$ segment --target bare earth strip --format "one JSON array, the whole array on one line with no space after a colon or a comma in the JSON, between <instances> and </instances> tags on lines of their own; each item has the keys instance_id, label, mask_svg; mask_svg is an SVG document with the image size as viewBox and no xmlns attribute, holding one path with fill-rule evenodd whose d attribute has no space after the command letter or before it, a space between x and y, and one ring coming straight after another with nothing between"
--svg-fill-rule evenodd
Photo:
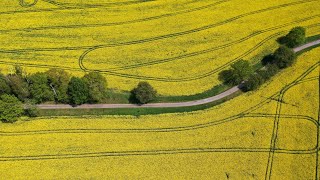
<instances>
[{"instance_id":1,"label":"bare earth strip","mask_svg":"<svg viewBox=\"0 0 320 180\"><path fill-rule=\"evenodd\" d=\"M124 108L160 108L181 107L187 107L201 105L217 101L229 96L239 91L240 91L239 85L234 87L224 92L214 96L208 98L192 101L187 102L167 103L152 103L143 105L131 104L85 104L78 106L75 107L70 105L64 104L41 104L36 106L40 109L103 109ZM295 53L320 44L320 40L315 40L317 41L310 42L306 44L293 49Z\"/></svg>"}]
</instances>

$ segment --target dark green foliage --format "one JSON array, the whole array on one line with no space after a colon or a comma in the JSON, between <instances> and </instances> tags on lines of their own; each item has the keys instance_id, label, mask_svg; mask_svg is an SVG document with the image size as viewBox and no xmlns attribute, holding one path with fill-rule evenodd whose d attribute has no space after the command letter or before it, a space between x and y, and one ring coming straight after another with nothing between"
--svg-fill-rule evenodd
<instances>
[{"instance_id":1,"label":"dark green foliage","mask_svg":"<svg viewBox=\"0 0 320 180\"><path fill-rule=\"evenodd\" d=\"M225 70L219 73L219 80L223 81L225 84L232 85L237 85L241 83L243 81L248 79L249 77L253 72L253 70L248 61L242 60L240 60L235 63L231 65L231 69L227 70Z\"/></svg>"},{"instance_id":2,"label":"dark green foliage","mask_svg":"<svg viewBox=\"0 0 320 180\"><path fill-rule=\"evenodd\" d=\"M25 108L24 113L26 116L33 117L38 117L40 113L40 110L39 109L34 102L30 101L29 101L25 103Z\"/></svg>"},{"instance_id":3,"label":"dark green foliage","mask_svg":"<svg viewBox=\"0 0 320 180\"><path fill-rule=\"evenodd\" d=\"M280 46L274 53L274 59L273 63L275 63L280 69L288 67L292 65L293 64L296 57L295 58L295 54L292 49L289 48L285 46Z\"/></svg>"},{"instance_id":4,"label":"dark green foliage","mask_svg":"<svg viewBox=\"0 0 320 180\"><path fill-rule=\"evenodd\" d=\"M89 102L92 103L102 102L105 99L107 82L106 80L100 73L96 72L90 72L83 77L84 82L88 85L89 89Z\"/></svg>"},{"instance_id":5,"label":"dark green foliage","mask_svg":"<svg viewBox=\"0 0 320 180\"><path fill-rule=\"evenodd\" d=\"M274 62L274 58L273 54L269 54L265 56L264 56L262 60L261 61L262 65L264 65L264 66L268 64L270 64Z\"/></svg>"},{"instance_id":6,"label":"dark green foliage","mask_svg":"<svg viewBox=\"0 0 320 180\"><path fill-rule=\"evenodd\" d=\"M136 88L132 90L132 93L133 97L137 100L137 102L141 104L145 104L151 101L155 98L157 93L155 89L147 82L140 82Z\"/></svg>"},{"instance_id":7,"label":"dark green foliage","mask_svg":"<svg viewBox=\"0 0 320 180\"><path fill-rule=\"evenodd\" d=\"M305 28L301 27L295 27L285 36L284 37L280 37L278 40L279 43L287 46L288 47L293 48L303 44L306 40L306 32Z\"/></svg>"},{"instance_id":8,"label":"dark green foliage","mask_svg":"<svg viewBox=\"0 0 320 180\"><path fill-rule=\"evenodd\" d=\"M23 101L30 96L30 93L28 88L28 84L26 80L22 77L20 75L15 74L11 75L7 75L8 83L12 91L12 93L22 101Z\"/></svg>"},{"instance_id":9,"label":"dark green foliage","mask_svg":"<svg viewBox=\"0 0 320 180\"><path fill-rule=\"evenodd\" d=\"M23 106L22 104L15 96L11 95L3 94L5 95L0 96L0 120L4 122L8 122L11 123L15 122L21 116L23 112Z\"/></svg>"},{"instance_id":10,"label":"dark green foliage","mask_svg":"<svg viewBox=\"0 0 320 180\"><path fill-rule=\"evenodd\" d=\"M235 85L239 82L238 81L234 76L233 70L229 69L230 70L225 70L220 72L219 75L219 77L218 77L221 82L222 80L224 84L231 85Z\"/></svg>"},{"instance_id":11,"label":"dark green foliage","mask_svg":"<svg viewBox=\"0 0 320 180\"><path fill-rule=\"evenodd\" d=\"M44 73L35 73L28 78L30 82L29 89L31 94L31 98L35 100L36 103L41 103L47 101L53 101L54 99L54 94L50 87L49 86L48 78L46 74Z\"/></svg>"},{"instance_id":12,"label":"dark green foliage","mask_svg":"<svg viewBox=\"0 0 320 180\"><path fill-rule=\"evenodd\" d=\"M87 83L84 82L81 78L73 77L72 77L69 83L68 88L68 93L70 100L71 103L75 105L78 105L83 104L88 102L89 96L89 89Z\"/></svg>"},{"instance_id":13,"label":"dark green foliage","mask_svg":"<svg viewBox=\"0 0 320 180\"><path fill-rule=\"evenodd\" d=\"M50 69L46 72L48 79L49 85L52 90L54 94L55 100L60 103L67 103L69 102L69 98L67 93L68 89L68 85L70 80L70 75L66 71L61 69L57 69L53 68L54 69Z\"/></svg>"},{"instance_id":14,"label":"dark green foliage","mask_svg":"<svg viewBox=\"0 0 320 180\"><path fill-rule=\"evenodd\" d=\"M35 106L31 106L33 107L30 107L24 110L24 114L29 117L38 117L40 113L40 110Z\"/></svg>"},{"instance_id":15,"label":"dark green foliage","mask_svg":"<svg viewBox=\"0 0 320 180\"><path fill-rule=\"evenodd\" d=\"M234 71L235 75L239 80L240 81L239 84L242 81L247 79L253 72L253 70L248 61L243 60L239 60L239 61L231 65L231 67Z\"/></svg>"},{"instance_id":16,"label":"dark green foliage","mask_svg":"<svg viewBox=\"0 0 320 180\"><path fill-rule=\"evenodd\" d=\"M24 111L24 115L25 115L29 117L35 117L39 116L40 112L40 110L36 105L36 104L35 100L34 100L29 99L25 101L24 106L25 107Z\"/></svg>"},{"instance_id":17,"label":"dark green foliage","mask_svg":"<svg viewBox=\"0 0 320 180\"><path fill-rule=\"evenodd\" d=\"M23 68L20 66L16 66L14 67L15 69L15 74L21 77L23 77L25 73Z\"/></svg>"},{"instance_id":18,"label":"dark green foliage","mask_svg":"<svg viewBox=\"0 0 320 180\"><path fill-rule=\"evenodd\" d=\"M5 94L9 94L11 93L11 89L9 85L8 80L4 75L0 73L0 95Z\"/></svg>"},{"instance_id":19,"label":"dark green foliage","mask_svg":"<svg viewBox=\"0 0 320 180\"><path fill-rule=\"evenodd\" d=\"M264 80L268 80L273 76L279 72L279 69L277 65L273 64L270 64L266 65L264 69L258 71L258 74L262 75L261 76Z\"/></svg>"},{"instance_id":20,"label":"dark green foliage","mask_svg":"<svg viewBox=\"0 0 320 180\"><path fill-rule=\"evenodd\" d=\"M252 74L247 81L245 81L242 88L241 89L246 92L249 91L256 90L260 85L264 83L264 79L263 78L260 74L256 73L254 74Z\"/></svg>"}]
</instances>

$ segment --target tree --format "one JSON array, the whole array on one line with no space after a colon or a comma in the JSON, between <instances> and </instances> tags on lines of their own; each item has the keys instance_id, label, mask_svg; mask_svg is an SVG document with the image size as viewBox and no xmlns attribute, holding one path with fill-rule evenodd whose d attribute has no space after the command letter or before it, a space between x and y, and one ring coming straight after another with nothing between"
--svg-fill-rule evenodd
<instances>
[{"instance_id":1,"label":"tree","mask_svg":"<svg viewBox=\"0 0 320 180\"><path fill-rule=\"evenodd\" d=\"M11 93L11 89L8 83L8 79L2 74L0 72L0 95L5 94L9 94Z\"/></svg>"},{"instance_id":2,"label":"tree","mask_svg":"<svg viewBox=\"0 0 320 180\"><path fill-rule=\"evenodd\" d=\"M256 90L260 85L264 83L264 79L263 78L260 74L256 73L254 74L252 74L247 81L245 81L243 85L242 90L246 92L249 91Z\"/></svg>"},{"instance_id":3,"label":"tree","mask_svg":"<svg viewBox=\"0 0 320 180\"><path fill-rule=\"evenodd\" d=\"M231 69L227 70L225 70L220 72L219 75L218 79L221 81L223 81L224 84L232 85L236 85L238 82L237 78L234 77L234 71Z\"/></svg>"},{"instance_id":4,"label":"tree","mask_svg":"<svg viewBox=\"0 0 320 180\"><path fill-rule=\"evenodd\" d=\"M62 103L67 103L69 102L69 98L67 93L68 89L68 85L70 80L70 74L65 71L61 69L51 68L53 69L49 69L46 73L48 77L48 79L49 85L52 90L54 94L55 98L56 101Z\"/></svg>"},{"instance_id":5,"label":"tree","mask_svg":"<svg viewBox=\"0 0 320 180\"><path fill-rule=\"evenodd\" d=\"M68 88L68 93L70 100L71 103L75 105L79 105L88 102L89 96L89 89L87 85L81 78L73 77L72 77L69 83Z\"/></svg>"},{"instance_id":6,"label":"tree","mask_svg":"<svg viewBox=\"0 0 320 180\"><path fill-rule=\"evenodd\" d=\"M269 79L277 73L279 72L279 69L277 65L275 64L269 64L267 65L266 65L264 69L258 71L258 75L259 73L260 75L264 80L268 80Z\"/></svg>"},{"instance_id":7,"label":"tree","mask_svg":"<svg viewBox=\"0 0 320 180\"><path fill-rule=\"evenodd\" d=\"M253 70L248 61L242 60L240 60L235 63L231 65L231 69L227 70L225 70L219 73L219 80L223 81L225 84L232 85L237 85L241 83L243 81L248 79L249 77L253 72Z\"/></svg>"},{"instance_id":8,"label":"tree","mask_svg":"<svg viewBox=\"0 0 320 180\"><path fill-rule=\"evenodd\" d=\"M38 107L36 106L35 102L31 100L27 100L25 103L25 107L24 112L25 115L31 117L35 117L39 116L40 112Z\"/></svg>"},{"instance_id":9,"label":"tree","mask_svg":"<svg viewBox=\"0 0 320 180\"><path fill-rule=\"evenodd\" d=\"M46 101L50 101L54 100L54 94L48 84L49 84L47 75L44 73L36 73L28 77L30 81L29 89L31 94L32 99L34 99L36 103L41 103Z\"/></svg>"},{"instance_id":10,"label":"tree","mask_svg":"<svg viewBox=\"0 0 320 180\"><path fill-rule=\"evenodd\" d=\"M28 84L26 80L22 77L16 74L12 74L7 76L8 82L9 85L13 93L16 97L22 101L23 101L30 96L30 93L28 88Z\"/></svg>"},{"instance_id":11,"label":"tree","mask_svg":"<svg viewBox=\"0 0 320 180\"><path fill-rule=\"evenodd\" d=\"M133 97L141 104L145 104L151 101L155 98L157 93L155 89L147 82L140 82L137 87L132 90Z\"/></svg>"},{"instance_id":12,"label":"tree","mask_svg":"<svg viewBox=\"0 0 320 180\"><path fill-rule=\"evenodd\" d=\"M292 65L293 64L296 57L295 58L295 54L292 49L289 48L285 46L281 46L275 51L273 57L274 55L274 62L280 69L288 67Z\"/></svg>"},{"instance_id":13,"label":"tree","mask_svg":"<svg viewBox=\"0 0 320 180\"><path fill-rule=\"evenodd\" d=\"M264 66L268 64L270 64L274 62L274 58L273 54L269 54L265 56L264 56L262 60L261 61L262 65L264 65Z\"/></svg>"},{"instance_id":14,"label":"tree","mask_svg":"<svg viewBox=\"0 0 320 180\"><path fill-rule=\"evenodd\" d=\"M301 27L295 27L285 36L278 39L278 42L281 44L285 45L290 48L292 48L296 47L305 43L306 39L306 32L305 28Z\"/></svg>"},{"instance_id":15,"label":"tree","mask_svg":"<svg viewBox=\"0 0 320 180\"><path fill-rule=\"evenodd\" d=\"M107 82L104 76L97 72L90 72L83 77L84 82L86 83L89 88L89 101L92 103L100 102L105 98Z\"/></svg>"},{"instance_id":16,"label":"tree","mask_svg":"<svg viewBox=\"0 0 320 180\"><path fill-rule=\"evenodd\" d=\"M11 95L3 94L5 95L0 96L0 120L4 122L8 122L12 123L16 121L22 115L23 111L23 106L22 104L15 96Z\"/></svg>"}]
</instances>

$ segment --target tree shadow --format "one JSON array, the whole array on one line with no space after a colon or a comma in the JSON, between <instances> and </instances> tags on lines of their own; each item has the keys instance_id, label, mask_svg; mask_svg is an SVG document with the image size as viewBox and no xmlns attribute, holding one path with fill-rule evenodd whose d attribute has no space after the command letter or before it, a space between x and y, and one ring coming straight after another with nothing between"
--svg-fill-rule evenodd
<instances>
[{"instance_id":1,"label":"tree shadow","mask_svg":"<svg viewBox=\"0 0 320 180\"><path fill-rule=\"evenodd\" d=\"M264 56L262 60L261 61L262 65L264 65L264 66L268 64L272 64L274 61L274 55L273 54L269 54L265 56Z\"/></svg>"}]
</instances>

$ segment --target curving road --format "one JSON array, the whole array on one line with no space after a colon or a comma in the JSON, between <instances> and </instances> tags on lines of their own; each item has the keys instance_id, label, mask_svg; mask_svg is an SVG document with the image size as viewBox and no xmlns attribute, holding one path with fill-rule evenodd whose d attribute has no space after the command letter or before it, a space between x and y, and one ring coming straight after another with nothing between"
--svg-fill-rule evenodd
<instances>
[{"instance_id":1,"label":"curving road","mask_svg":"<svg viewBox=\"0 0 320 180\"><path fill-rule=\"evenodd\" d=\"M42 104L36 106L40 109L104 109L125 108L161 108L182 107L187 107L201 105L217 101L229 96L239 91L240 91L239 85L219 94L208 98L192 101L185 102L169 103L152 103L143 105L131 104L85 104L78 106L75 107L67 104ZM298 47L297 47L292 50L296 53L311 47L316 46L320 44L320 38L319 40L313 41Z\"/></svg>"}]
</instances>

